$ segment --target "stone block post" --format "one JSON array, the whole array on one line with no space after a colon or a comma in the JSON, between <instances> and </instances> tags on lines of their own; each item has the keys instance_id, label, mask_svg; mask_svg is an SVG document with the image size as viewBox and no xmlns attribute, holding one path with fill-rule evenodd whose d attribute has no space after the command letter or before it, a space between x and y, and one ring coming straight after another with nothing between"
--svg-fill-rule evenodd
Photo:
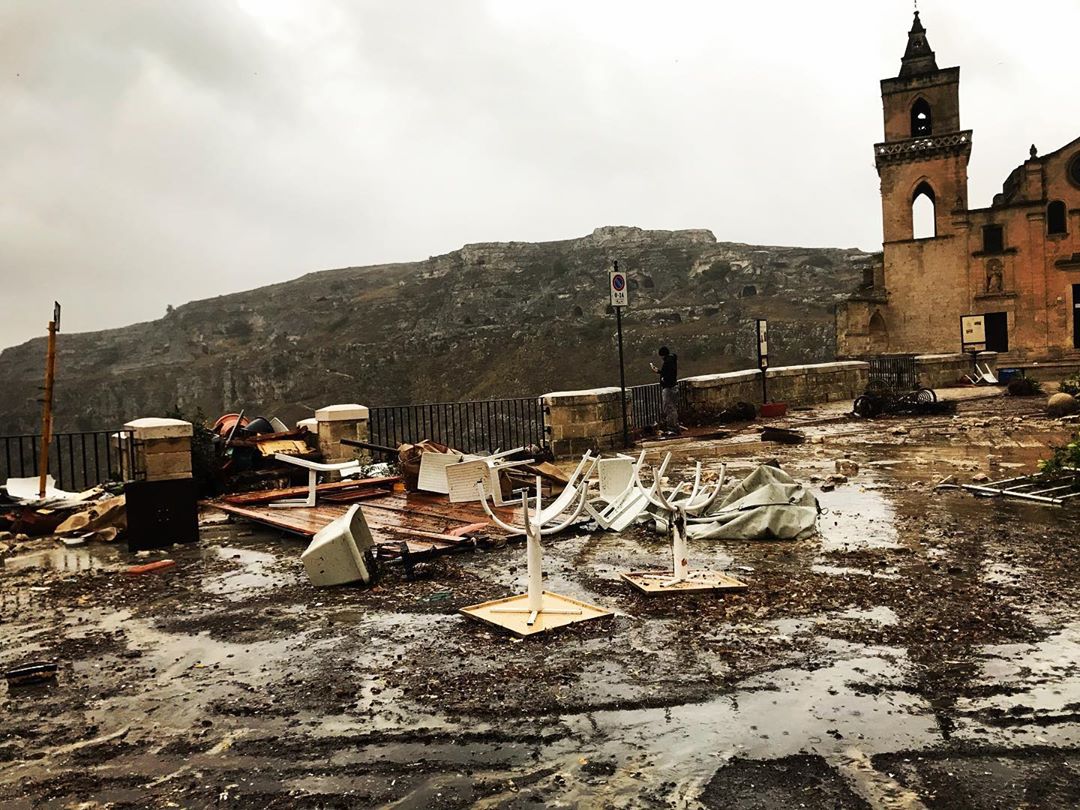
<instances>
[{"instance_id":1,"label":"stone block post","mask_svg":"<svg viewBox=\"0 0 1080 810\"><path fill-rule=\"evenodd\" d=\"M348 439L367 442L369 438L369 408L356 404L340 404L327 406L316 411L318 446L325 463L341 463L358 459L363 463L370 463L372 455L368 451L340 444L342 439Z\"/></svg>"},{"instance_id":2,"label":"stone block post","mask_svg":"<svg viewBox=\"0 0 1080 810\"><path fill-rule=\"evenodd\" d=\"M623 441L622 426L621 389L617 387L604 388L576 391L555 392L542 395L545 431L555 458L579 456L590 450L595 452L621 449ZM632 421L629 400L627 406L627 419Z\"/></svg>"},{"instance_id":3,"label":"stone block post","mask_svg":"<svg viewBox=\"0 0 1080 810\"><path fill-rule=\"evenodd\" d=\"M192 447L193 425L187 421L165 418L141 418L126 423L123 428L128 434L128 438L119 437L121 449L126 451L125 442L130 440L134 443L132 452L121 452L121 471L125 479L142 478L147 481L159 481L192 478Z\"/></svg>"}]
</instances>

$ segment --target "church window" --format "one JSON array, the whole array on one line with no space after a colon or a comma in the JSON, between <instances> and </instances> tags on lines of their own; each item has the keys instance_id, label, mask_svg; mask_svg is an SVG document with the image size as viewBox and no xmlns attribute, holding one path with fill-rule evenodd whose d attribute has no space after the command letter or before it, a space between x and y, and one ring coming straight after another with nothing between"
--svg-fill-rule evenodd
<instances>
[{"instance_id":1,"label":"church window","mask_svg":"<svg viewBox=\"0 0 1080 810\"><path fill-rule=\"evenodd\" d=\"M912 215L914 239L932 238L936 237L936 197L932 188L928 183L923 182L916 189L913 195Z\"/></svg>"},{"instance_id":2,"label":"church window","mask_svg":"<svg viewBox=\"0 0 1080 810\"><path fill-rule=\"evenodd\" d=\"M932 135L932 114L930 105L925 99L920 97L913 105L911 111L911 137L925 137Z\"/></svg>"},{"instance_id":3,"label":"church window","mask_svg":"<svg viewBox=\"0 0 1080 810\"><path fill-rule=\"evenodd\" d=\"M1080 152L1071 159L1068 170L1068 175L1071 182L1080 188Z\"/></svg>"},{"instance_id":4,"label":"church window","mask_svg":"<svg viewBox=\"0 0 1080 810\"><path fill-rule=\"evenodd\" d=\"M1047 233L1053 235L1067 233L1067 214L1066 205L1063 201L1057 200L1050 203L1047 209Z\"/></svg>"},{"instance_id":5,"label":"church window","mask_svg":"<svg viewBox=\"0 0 1080 810\"><path fill-rule=\"evenodd\" d=\"M1004 231L1001 225L992 224L984 226L982 230L983 236L983 252L988 253L1001 253L1004 249Z\"/></svg>"}]
</instances>

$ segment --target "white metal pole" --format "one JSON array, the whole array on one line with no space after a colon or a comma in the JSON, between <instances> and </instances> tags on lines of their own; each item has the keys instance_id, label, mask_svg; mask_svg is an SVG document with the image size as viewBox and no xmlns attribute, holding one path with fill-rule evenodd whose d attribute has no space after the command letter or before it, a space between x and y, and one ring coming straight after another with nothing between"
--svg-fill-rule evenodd
<instances>
[{"instance_id":1,"label":"white metal pole","mask_svg":"<svg viewBox=\"0 0 1080 810\"><path fill-rule=\"evenodd\" d=\"M685 533L685 517L684 512L680 509L671 515L672 535L673 581L678 582L685 581L689 575L689 569L687 545Z\"/></svg>"},{"instance_id":2,"label":"white metal pole","mask_svg":"<svg viewBox=\"0 0 1080 810\"><path fill-rule=\"evenodd\" d=\"M525 518L527 538L527 577L528 581L527 602L527 607L531 614L542 612L543 606L542 561L540 525L529 518L528 509L528 496L523 493L523 507ZM540 480L538 476L537 481L537 520L539 519L540 505ZM536 616L530 615L530 625Z\"/></svg>"}]
</instances>

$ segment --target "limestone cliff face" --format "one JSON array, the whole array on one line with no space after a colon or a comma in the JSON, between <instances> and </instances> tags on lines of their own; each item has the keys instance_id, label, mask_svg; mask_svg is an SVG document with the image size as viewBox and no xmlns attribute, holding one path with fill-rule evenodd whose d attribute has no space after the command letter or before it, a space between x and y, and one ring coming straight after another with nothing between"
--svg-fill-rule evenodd
<instances>
[{"instance_id":1,"label":"limestone cliff face","mask_svg":"<svg viewBox=\"0 0 1080 810\"><path fill-rule=\"evenodd\" d=\"M200 408L209 416L244 407L251 414L277 415L290 422L325 404L349 400L371 405L533 395L552 390L618 383L614 316L607 311L607 271L615 258L630 275L631 304L624 318L629 384L653 381L647 365L662 342L678 353L682 376L747 367L753 364L753 318L769 318L772 364L828 361L834 354L833 305L858 283L871 256L856 250L762 247L718 242L708 230L652 231L628 227L604 227L583 238L544 243L479 243L419 262L322 271L281 284L182 305L159 320L101 332L60 335L58 356L57 417L60 430L110 428L134 417ZM36 340L0 352L0 434L36 428L45 340Z\"/></svg>"}]
</instances>

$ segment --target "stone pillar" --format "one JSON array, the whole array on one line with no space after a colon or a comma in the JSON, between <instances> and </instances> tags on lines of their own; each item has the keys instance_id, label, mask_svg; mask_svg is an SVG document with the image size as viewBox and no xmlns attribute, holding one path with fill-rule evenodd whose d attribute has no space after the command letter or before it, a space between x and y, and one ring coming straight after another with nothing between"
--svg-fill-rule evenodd
<instances>
[{"instance_id":1,"label":"stone pillar","mask_svg":"<svg viewBox=\"0 0 1080 810\"><path fill-rule=\"evenodd\" d=\"M356 404L340 404L327 406L316 411L318 446L325 463L341 463L358 459L363 463L370 463L371 455L369 451L340 444L342 439L349 439L367 442L369 438L369 408Z\"/></svg>"},{"instance_id":2,"label":"stone pillar","mask_svg":"<svg viewBox=\"0 0 1080 810\"><path fill-rule=\"evenodd\" d=\"M182 420L165 418L142 418L125 423L124 429L134 443L133 453L121 452L121 471L126 479L141 478L147 481L159 481L192 478L192 448L193 424ZM121 448L125 441L121 438ZM134 469L130 469L133 461Z\"/></svg>"},{"instance_id":3,"label":"stone pillar","mask_svg":"<svg viewBox=\"0 0 1080 810\"><path fill-rule=\"evenodd\" d=\"M555 458L579 456L588 451L608 451L622 449L622 412L620 402L621 389L617 387L604 388L576 391L554 392L543 395L545 432ZM628 420L632 419L629 400L626 407Z\"/></svg>"}]
</instances>

